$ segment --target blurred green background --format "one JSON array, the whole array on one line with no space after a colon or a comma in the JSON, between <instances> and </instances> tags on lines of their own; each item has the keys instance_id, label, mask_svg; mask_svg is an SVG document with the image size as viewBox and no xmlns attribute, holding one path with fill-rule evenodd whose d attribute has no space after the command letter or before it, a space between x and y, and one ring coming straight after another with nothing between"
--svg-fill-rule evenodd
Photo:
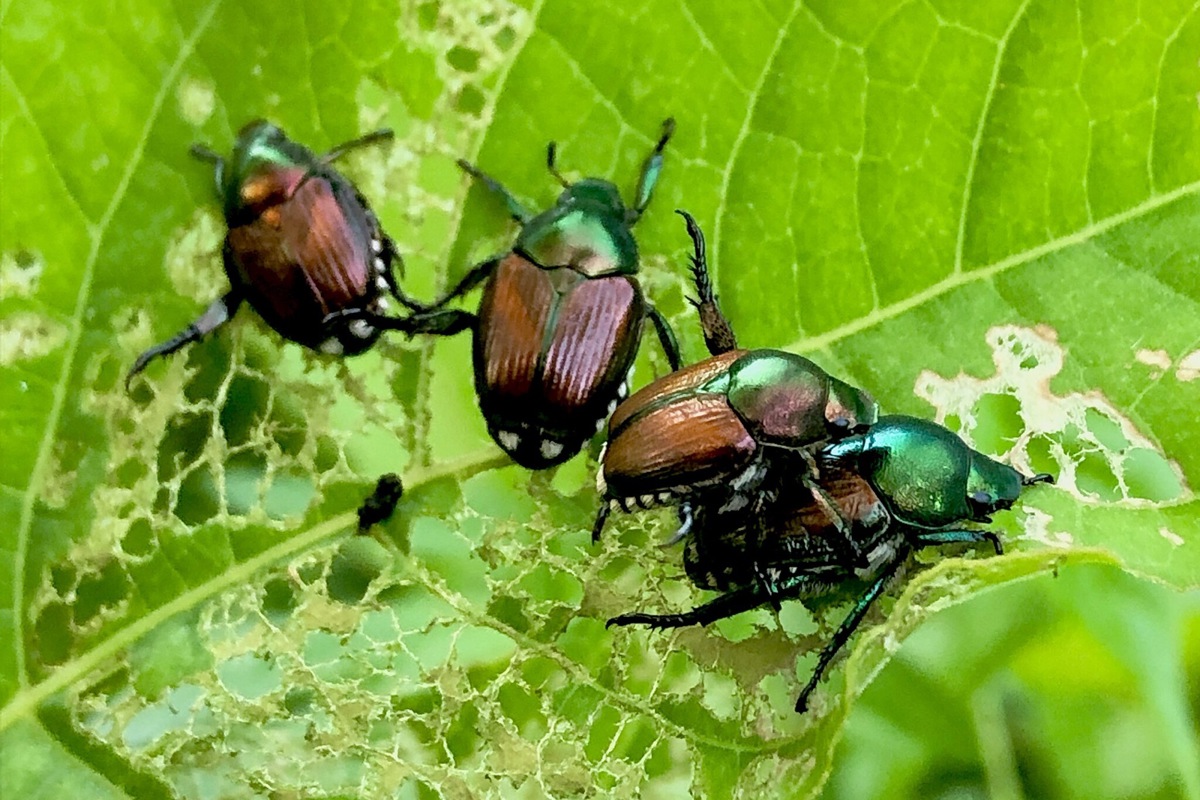
<instances>
[{"instance_id":1,"label":"blurred green background","mask_svg":"<svg viewBox=\"0 0 1200 800\"><path fill-rule=\"evenodd\" d=\"M775 797L1200 798L1196 582L1200 565L1200 130L1200 20L1195 2L846 2L767 0L736 9L708 0L654 0L631 9L559 0L232 4L133 0L79 9L14 0L0 4L0 422L5 432L0 491L0 784L20 797L350 798ZM479 261L508 247L514 232L495 202L459 172L454 159L471 158L535 206L554 199L543 148L554 137L567 176L604 175L628 191L666 115L678 119L655 201L638 227L644 288L678 329L688 361L704 352L686 297L688 240L672 208L687 207L707 230L719 295L744 344L799 351L874 394L886 410L940 419L988 454L1059 477L995 521L1008 552L923 554L913 577L882 600L800 717L791 705L846 605L755 610L701 632L604 631L604 620L625 610L679 610L699 601L674 551L655 548L673 523L665 511L616 519L600 548L590 545L596 443L564 467L536 476L508 464L488 439L472 396L469 341L390 340L355 360L333 361L282 343L248 312L215 337L147 370L127 394L121 378L137 353L187 324L225 285L218 257L222 230L207 166L186 155L193 141L225 151L245 120L266 115L318 151L382 125L396 129L395 145L356 153L344 163L406 256L408 291L431 298ZM402 472L409 493L376 539L353 538L354 509L382 471ZM638 356L638 385L667 369L652 342Z\"/></svg>"}]
</instances>

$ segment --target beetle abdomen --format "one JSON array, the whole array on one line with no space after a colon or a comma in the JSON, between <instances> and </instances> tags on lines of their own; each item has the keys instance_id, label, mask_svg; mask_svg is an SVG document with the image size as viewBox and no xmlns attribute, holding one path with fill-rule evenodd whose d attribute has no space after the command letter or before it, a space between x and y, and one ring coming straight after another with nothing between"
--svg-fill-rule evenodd
<instances>
[{"instance_id":1,"label":"beetle abdomen","mask_svg":"<svg viewBox=\"0 0 1200 800\"><path fill-rule=\"evenodd\" d=\"M672 402L652 408L628 420L620 432L609 440L602 467L609 497L617 498L642 496L681 487L697 488L727 478L745 468L758 446L722 394L704 393L677 397Z\"/></svg>"}]
</instances>

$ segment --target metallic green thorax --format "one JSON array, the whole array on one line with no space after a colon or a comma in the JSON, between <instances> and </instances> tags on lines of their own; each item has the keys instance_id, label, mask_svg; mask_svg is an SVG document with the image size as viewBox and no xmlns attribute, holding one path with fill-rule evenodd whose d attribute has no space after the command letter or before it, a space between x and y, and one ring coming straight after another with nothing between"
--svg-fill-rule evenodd
<instances>
[{"instance_id":1,"label":"metallic green thorax","mask_svg":"<svg viewBox=\"0 0 1200 800\"><path fill-rule=\"evenodd\" d=\"M859 472L870 481L893 515L901 523L920 528L937 529L967 520L984 520L991 511L1010 507L1020 494L1022 482L1020 473L970 448L954 433L931 421L899 415L883 417L866 434L850 437L826 449L827 457L852 461Z\"/></svg>"},{"instance_id":2,"label":"metallic green thorax","mask_svg":"<svg viewBox=\"0 0 1200 800\"><path fill-rule=\"evenodd\" d=\"M825 439L832 428L848 432L860 425L873 423L876 417L875 404L868 395L830 376L811 360L779 350L757 350L738 360L730 367L727 394L730 404L756 436L765 441L801 446Z\"/></svg>"},{"instance_id":3,"label":"metallic green thorax","mask_svg":"<svg viewBox=\"0 0 1200 800\"><path fill-rule=\"evenodd\" d=\"M217 169L216 180L219 194L222 199L226 216L234 216L244 205L241 190L245 183L253 177L274 169L293 167L312 169L319 166L319 160L311 151L288 138L280 128L262 119L248 123L240 130L232 155L222 169Z\"/></svg>"},{"instance_id":4,"label":"metallic green thorax","mask_svg":"<svg viewBox=\"0 0 1200 800\"><path fill-rule=\"evenodd\" d=\"M635 274L638 266L638 249L632 233L630 215L615 184L599 179L589 178L570 185L560 196L555 206L531 219L522 229L515 246L516 250L529 256L535 263L547 268L568 266L589 277L620 274Z\"/></svg>"}]
</instances>

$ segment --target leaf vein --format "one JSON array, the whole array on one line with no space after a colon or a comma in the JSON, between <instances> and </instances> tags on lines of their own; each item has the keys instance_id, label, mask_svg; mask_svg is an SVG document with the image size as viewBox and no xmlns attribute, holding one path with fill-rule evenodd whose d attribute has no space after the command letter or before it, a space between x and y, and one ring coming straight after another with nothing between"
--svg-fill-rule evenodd
<instances>
[{"instance_id":1,"label":"leaf vein","mask_svg":"<svg viewBox=\"0 0 1200 800\"><path fill-rule=\"evenodd\" d=\"M61 419L82 334L86 308L104 235L126 193L135 171L141 161L150 131L162 110L170 88L176 81L184 63L190 56L201 36L213 19L222 0L211 0L190 36L184 39L175 60L168 69L153 100L144 126L103 215L90 232L92 240L90 250L82 268L79 288L60 374L46 421L46 426L29 479L17 528L13 568L12 605L14 616L14 644L18 685L25 688L29 681L25 651L25 613L23 607L29 538L37 492L50 462L57 431Z\"/></svg>"},{"instance_id":2,"label":"leaf vein","mask_svg":"<svg viewBox=\"0 0 1200 800\"><path fill-rule=\"evenodd\" d=\"M967 227L975 176L984 135L999 82L999 77L1009 43L1018 25L1029 8L1031 0L1024 0L997 43L996 54L973 140L965 177L958 229L956 240L953 273L958 274L962 272Z\"/></svg>"}]
</instances>

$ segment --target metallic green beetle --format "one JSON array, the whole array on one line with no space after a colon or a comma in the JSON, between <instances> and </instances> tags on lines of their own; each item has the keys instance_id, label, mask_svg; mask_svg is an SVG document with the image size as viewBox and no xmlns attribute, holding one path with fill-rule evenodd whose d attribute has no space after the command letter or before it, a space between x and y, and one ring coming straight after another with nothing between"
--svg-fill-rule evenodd
<instances>
[{"instance_id":1,"label":"metallic green beetle","mask_svg":"<svg viewBox=\"0 0 1200 800\"><path fill-rule=\"evenodd\" d=\"M853 567L840 557L839 535L828 512L792 476L779 472L760 488L766 498L758 525L741 515L723 514L715 502L696 505L684 566L695 585L724 593L708 603L681 614L625 614L609 620L609 625L642 624L662 628L711 623L777 599L814 597L859 590L854 608L819 655L816 670L797 700L796 711L802 711L831 659L850 637L872 604L917 548L988 541L999 555L1003 548L994 532L962 526L964 522L987 523L996 511L1010 508L1026 486L1054 480L1047 473L1029 477L970 448L955 434L931 421L899 415L882 417L868 431L825 446L818 457L822 490L833 500L868 562L865 567ZM758 534L759 529L771 532L765 540Z\"/></svg>"}]
</instances>

